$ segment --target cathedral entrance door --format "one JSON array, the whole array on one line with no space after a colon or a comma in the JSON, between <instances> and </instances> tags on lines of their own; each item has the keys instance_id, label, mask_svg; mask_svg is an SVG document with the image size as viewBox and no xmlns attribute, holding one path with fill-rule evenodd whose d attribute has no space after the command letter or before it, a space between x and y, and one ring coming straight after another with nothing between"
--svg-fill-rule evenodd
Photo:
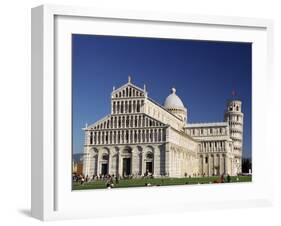
<instances>
[{"instance_id":1,"label":"cathedral entrance door","mask_svg":"<svg viewBox=\"0 0 281 226\"><path fill-rule=\"evenodd\" d=\"M131 158L123 158L123 176L125 176L125 177L130 175L131 173Z\"/></svg>"},{"instance_id":2,"label":"cathedral entrance door","mask_svg":"<svg viewBox=\"0 0 281 226\"><path fill-rule=\"evenodd\" d=\"M153 166L152 162L146 162L146 172L150 174L154 173L153 172Z\"/></svg>"},{"instance_id":3,"label":"cathedral entrance door","mask_svg":"<svg viewBox=\"0 0 281 226\"><path fill-rule=\"evenodd\" d=\"M107 163L103 163L102 165L101 172L102 175L107 175L108 173L108 164Z\"/></svg>"}]
</instances>

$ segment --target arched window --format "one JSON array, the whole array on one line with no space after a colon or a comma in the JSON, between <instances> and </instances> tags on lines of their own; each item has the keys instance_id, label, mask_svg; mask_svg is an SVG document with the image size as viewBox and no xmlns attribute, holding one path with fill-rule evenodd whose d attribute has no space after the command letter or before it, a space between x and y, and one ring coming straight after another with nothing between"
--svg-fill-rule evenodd
<instances>
[{"instance_id":1,"label":"arched window","mask_svg":"<svg viewBox=\"0 0 281 226\"><path fill-rule=\"evenodd\" d=\"M106 132L105 135L105 142L108 143L108 132Z\"/></svg>"},{"instance_id":2,"label":"arched window","mask_svg":"<svg viewBox=\"0 0 281 226\"><path fill-rule=\"evenodd\" d=\"M133 112L132 111L131 101L129 101L129 113Z\"/></svg>"},{"instance_id":3,"label":"arched window","mask_svg":"<svg viewBox=\"0 0 281 226\"><path fill-rule=\"evenodd\" d=\"M141 142L141 130L138 130L138 137L137 140L138 138L138 142Z\"/></svg>"},{"instance_id":4,"label":"arched window","mask_svg":"<svg viewBox=\"0 0 281 226\"><path fill-rule=\"evenodd\" d=\"M121 126L121 117L118 117L118 128L122 127Z\"/></svg>"},{"instance_id":5,"label":"arched window","mask_svg":"<svg viewBox=\"0 0 281 226\"><path fill-rule=\"evenodd\" d=\"M147 159L153 159L153 153L152 152L148 152L146 156Z\"/></svg>"},{"instance_id":6,"label":"arched window","mask_svg":"<svg viewBox=\"0 0 281 226\"><path fill-rule=\"evenodd\" d=\"M205 157L205 163L208 164L208 157Z\"/></svg>"},{"instance_id":7,"label":"arched window","mask_svg":"<svg viewBox=\"0 0 281 226\"><path fill-rule=\"evenodd\" d=\"M90 132L90 144L94 143L93 142L93 132Z\"/></svg>"},{"instance_id":8,"label":"arched window","mask_svg":"<svg viewBox=\"0 0 281 226\"><path fill-rule=\"evenodd\" d=\"M127 143L129 139L129 134L127 130L126 132L125 139Z\"/></svg>"},{"instance_id":9,"label":"arched window","mask_svg":"<svg viewBox=\"0 0 281 226\"><path fill-rule=\"evenodd\" d=\"M98 143L97 142L97 132L94 132L94 144Z\"/></svg>"},{"instance_id":10,"label":"arched window","mask_svg":"<svg viewBox=\"0 0 281 226\"><path fill-rule=\"evenodd\" d=\"M108 160L109 158L108 154L104 154L102 157L102 160Z\"/></svg>"},{"instance_id":11,"label":"arched window","mask_svg":"<svg viewBox=\"0 0 281 226\"><path fill-rule=\"evenodd\" d=\"M121 110L120 110L122 114L123 112L124 107L123 104L125 102L121 101L120 105L121 103Z\"/></svg>"},{"instance_id":12,"label":"arched window","mask_svg":"<svg viewBox=\"0 0 281 226\"><path fill-rule=\"evenodd\" d=\"M120 143L120 131L118 131L117 139L118 141L116 142Z\"/></svg>"},{"instance_id":13,"label":"arched window","mask_svg":"<svg viewBox=\"0 0 281 226\"><path fill-rule=\"evenodd\" d=\"M153 139L153 130L148 131L150 132L150 141L154 140Z\"/></svg>"},{"instance_id":14,"label":"arched window","mask_svg":"<svg viewBox=\"0 0 281 226\"><path fill-rule=\"evenodd\" d=\"M123 151L124 154L131 154L132 152L132 148L130 147L125 147L125 149Z\"/></svg>"}]
</instances>

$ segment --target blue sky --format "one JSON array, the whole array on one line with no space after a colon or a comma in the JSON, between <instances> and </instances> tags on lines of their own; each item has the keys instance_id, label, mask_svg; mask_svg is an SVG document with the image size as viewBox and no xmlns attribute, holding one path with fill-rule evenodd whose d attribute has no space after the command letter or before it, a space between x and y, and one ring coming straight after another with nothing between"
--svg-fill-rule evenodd
<instances>
[{"instance_id":1,"label":"blue sky","mask_svg":"<svg viewBox=\"0 0 281 226\"><path fill-rule=\"evenodd\" d=\"M72 74L73 122L73 152L78 153L83 151L84 134L82 128L86 123L91 124L110 113L110 95L113 85L117 88L126 83L130 74L134 84L141 87L145 84L151 98L162 104L173 86L177 89L177 94L182 100L189 113L188 121L192 123L201 122L214 122L223 121L223 116L227 100L232 98L231 94L234 89L237 97L242 100L242 108L244 115L244 157L251 157L251 109L252 101L251 97L252 89L251 83L252 73L251 65L252 59L252 50L251 43L223 42L167 39L145 38L136 38L108 36L84 35L72 34Z\"/></svg>"}]
</instances>

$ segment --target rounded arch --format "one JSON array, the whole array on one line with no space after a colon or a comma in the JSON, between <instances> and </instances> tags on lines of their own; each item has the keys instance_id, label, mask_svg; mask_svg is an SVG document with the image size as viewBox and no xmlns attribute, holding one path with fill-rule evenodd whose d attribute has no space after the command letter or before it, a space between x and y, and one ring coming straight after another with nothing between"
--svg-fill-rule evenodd
<instances>
[{"instance_id":1,"label":"rounded arch","mask_svg":"<svg viewBox=\"0 0 281 226\"><path fill-rule=\"evenodd\" d=\"M102 147L100 150L101 157L102 156L105 154L109 155L110 153L110 149L106 147Z\"/></svg>"},{"instance_id":2,"label":"rounded arch","mask_svg":"<svg viewBox=\"0 0 281 226\"><path fill-rule=\"evenodd\" d=\"M142 151L143 156L146 162L147 161L153 161L154 157L154 154L155 150L153 146L149 145L147 146L145 146Z\"/></svg>"},{"instance_id":3,"label":"rounded arch","mask_svg":"<svg viewBox=\"0 0 281 226\"><path fill-rule=\"evenodd\" d=\"M132 147L128 146L125 146L123 150L122 151L123 154L132 154Z\"/></svg>"},{"instance_id":4,"label":"rounded arch","mask_svg":"<svg viewBox=\"0 0 281 226\"><path fill-rule=\"evenodd\" d=\"M141 146L137 146L136 148L139 154L141 154L143 150L143 147Z\"/></svg>"},{"instance_id":5,"label":"rounded arch","mask_svg":"<svg viewBox=\"0 0 281 226\"><path fill-rule=\"evenodd\" d=\"M155 148L153 146L149 145L147 146L146 146L144 150L145 150L145 153L150 152L152 152L154 155L154 152Z\"/></svg>"},{"instance_id":6,"label":"rounded arch","mask_svg":"<svg viewBox=\"0 0 281 226\"><path fill-rule=\"evenodd\" d=\"M98 153L98 149L94 147L91 147L90 152L90 153L92 156L96 156Z\"/></svg>"},{"instance_id":7,"label":"rounded arch","mask_svg":"<svg viewBox=\"0 0 281 226\"><path fill-rule=\"evenodd\" d=\"M145 176L153 175L154 173L154 147L150 145L146 146L145 145L143 152L143 160L144 166L143 164L144 169L143 171Z\"/></svg>"},{"instance_id":8,"label":"rounded arch","mask_svg":"<svg viewBox=\"0 0 281 226\"><path fill-rule=\"evenodd\" d=\"M102 156L102 160L108 161L109 159L109 154L107 153L103 153Z\"/></svg>"},{"instance_id":9,"label":"rounded arch","mask_svg":"<svg viewBox=\"0 0 281 226\"><path fill-rule=\"evenodd\" d=\"M150 151L149 150L146 154L146 159L153 159L153 153Z\"/></svg>"}]
</instances>

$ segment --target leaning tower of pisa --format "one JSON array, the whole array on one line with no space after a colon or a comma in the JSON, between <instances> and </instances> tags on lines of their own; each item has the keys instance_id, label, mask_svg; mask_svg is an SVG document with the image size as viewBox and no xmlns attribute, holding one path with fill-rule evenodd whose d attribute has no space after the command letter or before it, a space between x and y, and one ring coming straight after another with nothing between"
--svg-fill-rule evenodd
<instances>
[{"instance_id":1,"label":"leaning tower of pisa","mask_svg":"<svg viewBox=\"0 0 281 226\"><path fill-rule=\"evenodd\" d=\"M229 100L227 104L227 108L224 115L224 119L229 125L230 138L233 140L233 146L235 155L236 153L235 160L235 164L236 164L238 168L237 173L241 173L242 169L242 162L243 142L243 119L242 106L242 102L239 100Z\"/></svg>"}]
</instances>

